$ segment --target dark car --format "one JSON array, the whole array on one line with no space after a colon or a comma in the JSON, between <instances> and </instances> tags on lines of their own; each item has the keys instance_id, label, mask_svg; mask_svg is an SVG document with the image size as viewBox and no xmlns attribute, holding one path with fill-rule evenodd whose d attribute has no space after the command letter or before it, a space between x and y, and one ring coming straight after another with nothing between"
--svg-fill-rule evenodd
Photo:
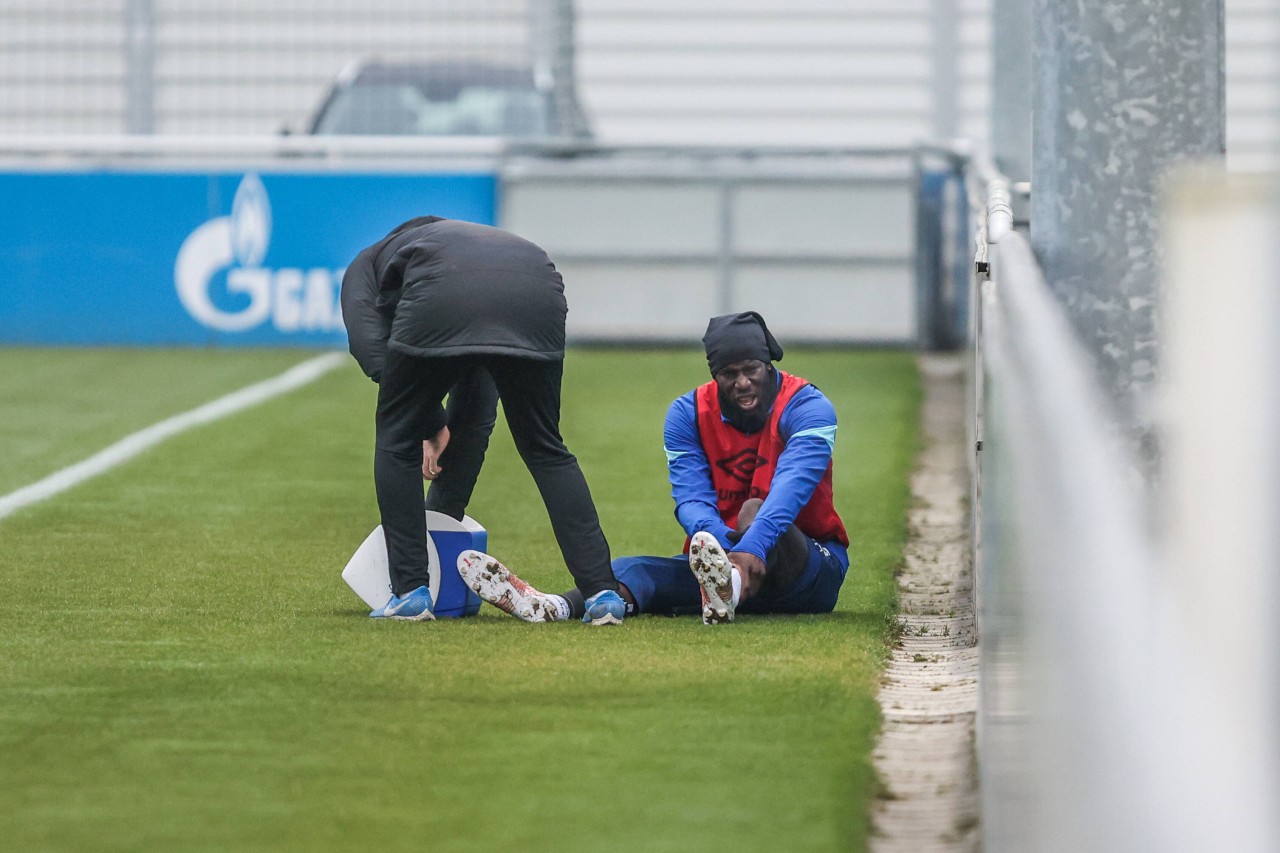
<instances>
[{"instance_id":1,"label":"dark car","mask_svg":"<svg viewBox=\"0 0 1280 853\"><path fill-rule=\"evenodd\" d=\"M572 98L557 98L551 84L540 85L532 70L472 61L423 63L362 62L347 68L340 74L306 129L309 134L373 135L482 136L527 138L585 136L576 107L561 108L558 101L574 104Z\"/></svg>"}]
</instances>

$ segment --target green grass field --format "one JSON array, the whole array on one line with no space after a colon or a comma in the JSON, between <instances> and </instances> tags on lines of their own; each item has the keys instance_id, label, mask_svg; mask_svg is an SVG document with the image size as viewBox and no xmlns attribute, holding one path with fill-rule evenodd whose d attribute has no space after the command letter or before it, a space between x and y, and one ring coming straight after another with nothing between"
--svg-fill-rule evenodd
<instances>
[{"instance_id":1,"label":"green grass field","mask_svg":"<svg viewBox=\"0 0 1280 853\"><path fill-rule=\"evenodd\" d=\"M486 605L476 618L422 624L373 622L338 573L377 519L371 472L373 386L351 364L288 396L172 439L126 465L0 522L0 846L17 851L612 850L813 851L865 849L869 800L877 789L869 758L880 718L874 696L896 611L893 574L905 532L907 474L917 447L918 380L910 353L795 349L781 365L817 383L838 405L836 501L853 538L853 565L835 613L817 617L742 617L732 626L707 628L696 618L635 617L618 629L522 624ZM2 350L0 495L84 458L122 436L310 357L298 352ZM590 482L613 553L677 553L682 541L666 487L660 428L668 401L707 377L701 352L573 349L567 361L563 432ZM558 591L570 584L534 487L500 424L470 512L489 529L490 550L537 585Z\"/></svg>"}]
</instances>

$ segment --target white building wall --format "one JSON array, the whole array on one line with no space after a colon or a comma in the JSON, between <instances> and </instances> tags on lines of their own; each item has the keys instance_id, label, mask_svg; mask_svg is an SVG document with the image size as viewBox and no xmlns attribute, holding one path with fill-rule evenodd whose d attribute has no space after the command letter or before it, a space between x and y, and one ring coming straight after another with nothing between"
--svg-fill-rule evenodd
<instances>
[{"instance_id":1,"label":"white building wall","mask_svg":"<svg viewBox=\"0 0 1280 853\"><path fill-rule=\"evenodd\" d=\"M990 83L989 0L576 0L579 94L600 138L611 143L770 145L900 146L955 135L986 139ZM336 73L353 59L484 55L518 63L528 58L530 5L545 0L3 0L0 4L0 134L117 133L126 130L126 15L132 4L150 5L154 22L155 132L181 134L272 134L286 126L299 127ZM1258 169L1280 165L1280 0L1226 0L1228 151L1234 169ZM939 109L938 98L955 95L955 110Z\"/></svg>"},{"instance_id":2,"label":"white building wall","mask_svg":"<svg viewBox=\"0 0 1280 853\"><path fill-rule=\"evenodd\" d=\"M939 54L933 16L937 0L706 0L693 4L676 0L577 0L579 92L602 140L670 144L877 146L899 147L938 136L935 98L938 56L954 57L947 78L977 110L985 107L987 64L978 52L986 45L985 0L963 0L958 16L961 26L949 34L962 47ZM965 130L982 125L966 117Z\"/></svg>"},{"instance_id":3,"label":"white building wall","mask_svg":"<svg viewBox=\"0 0 1280 853\"><path fill-rule=\"evenodd\" d=\"M274 134L284 128L300 129L339 71L355 60L483 57L512 64L528 63L530 0L0 0L0 134L49 133L121 133L127 131L127 23L132 6L145 9L154 48L154 132L158 134Z\"/></svg>"},{"instance_id":4,"label":"white building wall","mask_svg":"<svg viewBox=\"0 0 1280 853\"><path fill-rule=\"evenodd\" d=\"M935 96L949 88L957 96L956 135L984 142L989 131L990 79L990 0L957 0L947 28L938 26L948 0L703 0L577 0L579 92L601 138L622 142L877 146L900 146L947 136ZM1225 0L1228 164L1235 170L1280 168L1280 0ZM938 57L954 49L954 65L938 68Z\"/></svg>"},{"instance_id":5,"label":"white building wall","mask_svg":"<svg viewBox=\"0 0 1280 853\"><path fill-rule=\"evenodd\" d=\"M1228 162L1231 169L1251 171L1280 168L1280 0L1226 0L1226 60L1227 140Z\"/></svg>"}]
</instances>

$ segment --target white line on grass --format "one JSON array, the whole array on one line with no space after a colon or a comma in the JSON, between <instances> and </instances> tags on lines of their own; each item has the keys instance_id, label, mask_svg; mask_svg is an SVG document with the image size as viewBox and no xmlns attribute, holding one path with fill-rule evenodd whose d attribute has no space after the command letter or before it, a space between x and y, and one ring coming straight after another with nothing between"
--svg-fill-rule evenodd
<instances>
[{"instance_id":1,"label":"white line on grass","mask_svg":"<svg viewBox=\"0 0 1280 853\"><path fill-rule=\"evenodd\" d=\"M20 509L51 497L102 473L132 458L171 437L191 428L212 422L296 389L315 380L345 361L344 354L334 352L313 358L295 366L275 377L243 388L189 411L162 421L130 435L83 461L55 473L37 482L0 497L0 520Z\"/></svg>"}]
</instances>

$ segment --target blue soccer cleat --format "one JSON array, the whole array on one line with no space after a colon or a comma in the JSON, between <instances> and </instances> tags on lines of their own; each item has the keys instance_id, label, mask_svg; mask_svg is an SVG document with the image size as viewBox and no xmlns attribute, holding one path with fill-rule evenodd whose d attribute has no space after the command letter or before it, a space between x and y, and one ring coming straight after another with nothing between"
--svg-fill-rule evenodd
<instances>
[{"instance_id":1,"label":"blue soccer cleat","mask_svg":"<svg viewBox=\"0 0 1280 853\"><path fill-rule=\"evenodd\" d=\"M374 610L370 613L370 618L381 618L414 621L426 621L435 619L433 611L433 600L428 587L424 585L417 588L401 597L393 595L389 602L382 607Z\"/></svg>"},{"instance_id":2,"label":"blue soccer cleat","mask_svg":"<svg viewBox=\"0 0 1280 853\"><path fill-rule=\"evenodd\" d=\"M616 591L610 590L603 590L585 600L586 611L583 617L583 622L592 625L622 624L625 615L626 605L624 601Z\"/></svg>"}]
</instances>

